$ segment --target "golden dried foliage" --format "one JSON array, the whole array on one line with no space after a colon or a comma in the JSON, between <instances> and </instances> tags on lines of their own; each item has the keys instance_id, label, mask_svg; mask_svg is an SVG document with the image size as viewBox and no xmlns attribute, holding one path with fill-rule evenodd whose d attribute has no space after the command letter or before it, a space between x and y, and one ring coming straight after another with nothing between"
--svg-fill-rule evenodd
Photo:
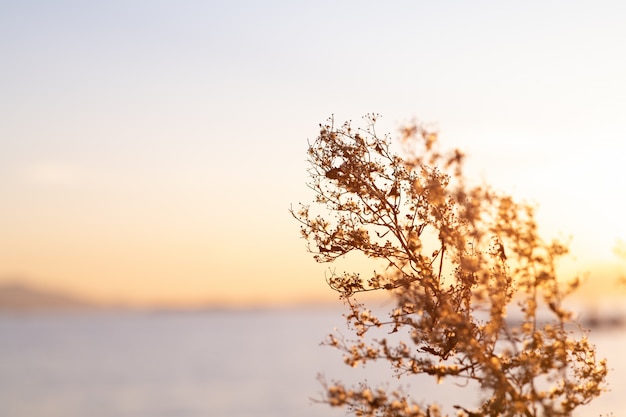
<instances>
[{"instance_id":1,"label":"golden dried foliage","mask_svg":"<svg viewBox=\"0 0 626 417\"><path fill-rule=\"evenodd\" d=\"M332 274L327 279L329 286L340 294L350 311L346 319L356 334L354 341L331 335L326 343L344 352L345 363L352 367L372 361L387 361L398 377L426 374L440 381L447 377L459 382L475 381L484 393L480 406L453 404L458 416L571 416L573 410L604 392L607 363L597 358L594 346L579 332L572 330L572 314L562 306L563 297L576 288L576 282L562 286L556 278L555 263L568 249L559 241L544 242L538 234L533 208L483 186L469 186L463 176L463 153L438 151L437 134L415 123L402 129L403 158L390 151L390 137L376 135L375 124L378 115L367 115L367 128L354 130L349 122L337 127L332 119L321 125L318 138L309 145L310 187L315 193L314 203L290 210L301 225L301 232L317 262L331 262L353 251L383 263L382 272L374 272L367 280L355 273ZM362 385L350 388L337 381L325 385L324 401L333 406L346 407L357 416L396 416L433 417L443 415L437 404L414 404L404 392ZM386 291L395 302L386 318L380 318L355 299L359 292ZM386 329L386 333L407 332L407 340L367 337L371 329ZM507 310L515 310L522 319L507 321Z\"/></svg>"}]
</instances>

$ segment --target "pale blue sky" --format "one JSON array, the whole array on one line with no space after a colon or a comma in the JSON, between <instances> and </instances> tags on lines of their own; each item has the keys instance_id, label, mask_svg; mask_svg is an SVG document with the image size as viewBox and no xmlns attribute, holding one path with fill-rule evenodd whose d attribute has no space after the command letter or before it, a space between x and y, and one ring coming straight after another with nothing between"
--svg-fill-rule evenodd
<instances>
[{"instance_id":1,"label":"pale blue sky","mask_svg":"<svg viewBox=\"0 0 626 417\"><path fill-rule=\"evenodd\" d=\"M71 287L81 294L132 300L225 300L236 301L297 299L324 292L323 267L312 263L298 237L298 225L286 214L290 203L306 199L305 140L315 138L317 124L333 113L338 120L358 119L369 111L383 114L380 130L394 132L401 123L414 117L438 125L444 145L462 147L469 155L470 174L540 204L539 217L546 232L574 235L573 248L582 264L609 259L616 239L626 239L623 188L626 129L622 114L626 106L625 3L615 1L439 2L307 2L25 1L0 3L0 196L0 281L16 275L46 286Z\"/></svg>"}]
</instances>

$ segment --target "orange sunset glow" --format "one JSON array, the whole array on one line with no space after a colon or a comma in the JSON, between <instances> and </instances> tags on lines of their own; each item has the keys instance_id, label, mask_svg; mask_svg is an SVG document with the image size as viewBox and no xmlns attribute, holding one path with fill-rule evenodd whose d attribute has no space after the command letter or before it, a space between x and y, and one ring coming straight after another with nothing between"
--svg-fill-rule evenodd
<instances>
[{"instance_id":1,"label":"orange sunset glow","mask_svg":"<svg viewBox=\"0 0 626 417\"><path fill-rule=\"evenodd\" d=\"M457 147L467 154L467 177L535 204L543 236L568 239L572 252L562 265L563 278L587 274L583 299L625 292L626 261L613 250L626 239L625 196L623 190L626 126L622 121L626 98L623 14L567 2L528 5L475 5L347 3L236 6L192 1L177 5L145 2L86 4L79 8L42 2L34 11L20 3L0 5L0 46L4 63L0 69L0 196L0 284L16 283L69 294L102 304L195 306L208 305L293 305L337 300L323 279L330 265L316 264L299 235L299 226L287 210L313 197L307 186L306 143L318 134L318 124L330 116L357 122L368 111L383 114L377 130L395 135L401 126L415 117L436 127L445 148ZM339 260L336 269L349 268L352 259Z\"/></svg>"}]
</instances>

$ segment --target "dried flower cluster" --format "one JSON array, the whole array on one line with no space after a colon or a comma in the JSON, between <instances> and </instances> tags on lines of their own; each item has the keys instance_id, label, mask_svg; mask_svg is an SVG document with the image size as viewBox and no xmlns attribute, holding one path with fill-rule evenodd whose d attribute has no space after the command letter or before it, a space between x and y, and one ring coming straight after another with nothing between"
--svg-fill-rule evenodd
<instances>
[{"instance_id":1,"label":"dried flower cluster","mask_svg":"<svg viewBox=\"0 0 626 417\"><path fill-rule=\"evenodd\" d=\"M575 289L577 282L562 284L556 278L555 261L568 251L559 241L545 242L539 236L532 208L482 186L468 186L463 175L463 155L460 151L439 152L436 133L416 124L402 129L403 158L390 151L390 137L375 134L376 115L367 115L367 128L354 130L348 122L336 127L332 119L320 126L319 136L309 147L310 187L315 193L314 203L292 210L317 262L330 262L354 251L380 262L382 272L374 272L367 280L355 273L332 274L327 280L331 288L339 292L351 312L345 317L356 334L353 341L331 335L327 343L343 351L346 364L354 366L372 361L387 361L398 377L422 374L441 380L450 378L458 382L476 381L483 395L480 405L452 404L460 416L571 416L574 409L603 393L607 367L605 361L596 358L595 350L583 333L573 330L571 313L562 306L563 297ZM357 416L396 416L433 417L443 415L436 404L415 404L403 392L361 385L349 388L338 382L325 385L324 401L333 406L347 407ZM395 302L387 317L380 318L354 297L366 291L388 292ZM386 329L386 333L407 334L404 340L367 337L372 329ZM507 312L517 312L518 320L507 319Z\"/></svg>"}]
</instances>

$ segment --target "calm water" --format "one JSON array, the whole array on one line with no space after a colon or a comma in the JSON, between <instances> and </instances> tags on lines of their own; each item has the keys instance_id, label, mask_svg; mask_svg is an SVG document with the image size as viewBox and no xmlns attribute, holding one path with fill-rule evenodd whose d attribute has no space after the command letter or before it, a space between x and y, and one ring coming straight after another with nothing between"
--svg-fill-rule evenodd
<instances>
[{"instance_id":1,"label":"calm water","mask_svg":"<svg viewBox=\"0 0 626 417\"><path fill-rule=\"evenodd\" d=\"M318 344L335 327L344 325L339 311L265 311L261 312L211 313L174 313L152 314L142 313L39 316L0 316L0 417L239 417L344 416L346 412L310 402L321 389L315 375L319 372L343 380L366 378L371 382L389 380L385 367L354 371L342 364L341 353ZM626 408L626 333L619 331L591 333L601 355L609 358L613 371L610 377L612 390L577 415L583 416L623 415ZM452 397L457 401L466 398L470 400L474 394L448 385L435 386L420 380L411 380L411 390L416 400L436 398L444 402Z\"/></svg>"}]
</instances>

